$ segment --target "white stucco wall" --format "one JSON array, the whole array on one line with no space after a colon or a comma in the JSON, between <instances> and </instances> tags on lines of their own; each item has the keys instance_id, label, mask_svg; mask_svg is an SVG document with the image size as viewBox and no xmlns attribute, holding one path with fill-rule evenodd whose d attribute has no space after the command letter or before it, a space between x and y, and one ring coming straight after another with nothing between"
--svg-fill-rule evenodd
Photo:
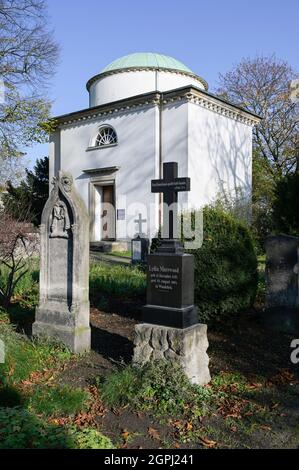
<instances>
[{"instance_id":1,"label":"white stucco wall","mask_svg":"<svg viewBox=\"0 0 299 470\"><path fill-rule=\"evenodd\" d=\"M207 204L213 203L216 199L224 194L234 197L237 192L239 197L241 192L250 201L252 186L252 130L251 126L244 124L200 106L192 103L178 102L164 106L162 116L162 148L163 162L174 161L179 162L179 177L187 176L191 178L191 192L179 194L179 201L184 207L193 208L200 208Z\"/></svg>"},{"instance_id":2,"label":"white stucco wall","mask_svg":"<svg viewBox=\"0 0 299 470\"><path fill-rule=\"evenodd\" d=\"M162 159L163 163L168 162L178 162L178 177L187 177L188 176L188 103L176 102L176 103L170 104L163 107L162 120ZM187 204L188 200L188 193L183 192L178 194L178 202L181 204Z\"/></svg>"},{"instance_id":3,"label":"white stucco wall","mask_svg":"<svg viewBox=\"0 0 299 470\"><path fill-rule=\"evenodd\" d=\"M111 167L120 167L115 176L116 192L116 209L126 209L126 221L116 221L116 231L117 239L128 239L134 235L136 226L133 222L139 212L148 220L147 234L151 237L156 235L158 227L158 194L151 194L151 180L159 177L159 147L160 115L158 106L153 105L129 110L125 113L112 114L102 118L88 120L64 126L50 137L50 174L51 178L60 168L73 174L76 186L90 211L90 183L92 176L84 173L83 170L100 169ZM251 192L252 164L252 127L198 105L185 101L178 101L164 106L161 119L162 139L162 162L178 162L180 177L190 176L191 180L191 192L179 194L179 202L189 208L200 208L204 205L213 202L222 190L228 191L233 195L236 190L241 188L249 196ZM109 124L116 130L118 138L118 146L87 150L96 135L99 127L104 124ZM101 221L97 212L95 219L96 226L100 227ZM99 206L102 197L99 192L95 198ZM99 228L95 240L102 239Z\"/></svg>"},{"instance_id":4,"label":"white stucco wall","mask_svg":"<svg viewBox=\"0 0 299 470\"><path fill-rule=\"evenodd\" d=\"M234 196L235 192L241 189L250 199L252 184L252 127L192 103L188 106L188 121L189 125L188 146L189 159L188 164L188 172L192 182L189 197L189 204L193 207L200 207L213 201L225 191Z\"/></svg>"},{"instance_id":5,"label":"white stucco wall","mask_svg":"<svg viewBox=\"0 0 299 470\"><path fill-rule=\"evenodd\" d=\"M90 86L90 107L101 105L122 99L138 95L155 91L165 91L185 86L193 85L204 90L204 88L201 82L191 76L165 71L140 71L123 72L106 76L99 79Z\"/></svg>"},{"instance_id":6,"label":"white stucco wall","mask_svg":"<svg viewBox=\"0 0 299 470\"><path fill-rule=\"evenodd\" d=\"M90 175L84 173L83 170L94 169L101 169L111 167L120 167L116 174L116 209L126 209L126 221L117 221L116 229L118 238L125 238L124 226L127 222L133 231L137 227L133 222L139 212L143 212L140 203L145 204L147 213L143 215L150 222L150 205L157 203L157 197L150 192L151 180L158 177L158 110L155 106L134 110L101 119L86 121L66 126L61 129L60 144L60 168L72 174L77 188L84 200L86 207L90 206L89 192L90 188ZM108 124L113 126L117 133L118 139L118 145L105 148L99 148L92 150L87 150L93 138L97 133L99 125ZM158 227L157 210L154 209L148 234L154 236ZM52 175L54 170L54 142L51 142L51 169ZM52 136L52 141L58 141L58 136Z\"/></svg>"}]
</instances>

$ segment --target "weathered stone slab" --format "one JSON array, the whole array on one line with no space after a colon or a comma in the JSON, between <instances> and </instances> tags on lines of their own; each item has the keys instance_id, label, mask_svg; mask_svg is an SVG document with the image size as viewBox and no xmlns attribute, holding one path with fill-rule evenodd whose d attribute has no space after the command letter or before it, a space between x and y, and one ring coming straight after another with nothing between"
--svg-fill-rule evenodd
<instances>
[{"instance_id":1,"label":"weathered stone slab","mask_svg":"<svg viewBox=\"0 0 299 470\"><path fill-rule=\"evenodd\" d=\"M266 308L281 307L294 308L299 306L298 277L298 260L299 238L282 234L277 236L271 236L267 238L265 243L266 253Z\"/></svg>"},{"instance_id":2,"label":"weathered stone slab","mask_svg":"<svg viewBox=\"0 0 299 470\"><path fill-rule=\"evenodd\" d=\"M90 331L89 316L90 312L89 299L89 216L83 201L74 188L72 176L66 173L60 172L58 178L54 178L52 191L43 212L40 230L41 241L40 264L40 295L39 304L36 310L36 319L33 325L33 335L52 337L61 341L75 353L81 353L90 350Z\"/></svg>"},{"instance_id":3,"label":"weathered stone slab","mask_svg":"<svg viewBox=\"0 0 299 470\"><path fill-rule=\"evenodd\" d=\"M157 325L143 323L135 326L135 345L133 362L137 365L143 365L149 361L162 360L167 360L170 364L170 368L172 363L179 363L192 383L200 385L206 385L211 379L209 369L209 358L207 354L207 350L209 345L207 335L207 325L201 324L197 324L185 329L175 328Z\"/></svg>"}]
</instances>

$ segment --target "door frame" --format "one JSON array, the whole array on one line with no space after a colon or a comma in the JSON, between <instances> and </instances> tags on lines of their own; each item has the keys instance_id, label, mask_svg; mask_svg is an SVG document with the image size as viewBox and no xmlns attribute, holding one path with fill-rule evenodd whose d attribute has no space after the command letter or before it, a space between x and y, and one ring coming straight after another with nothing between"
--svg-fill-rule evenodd
<instances>
[{"instance_id":1,"label":"door frame","mask_svg":"<svg viewBox=\"0 0 299 470\"><path fill-rule=\"evenodd\" d=\"M114 218L115 216L114 227L115 237L108 240L109 241L116 240L117 236L116 229L116 173L119 168L115 167L114 168L104 169L90 170L86 170L85 173L90 173L91 175L89 183L89 203L90 225L90 241L103 241L101 233L101 240L96 240L95 225L96 201L96 186L113 186L113 202L115 210Z\"/></svg>"},{"instance_id":2,"label":"door frame","mask_svg":"<svg viewBox=\"0 0 299 470\"><path fill-rule=\"evenodd\" d=\"M114 208L114 215L111 219L113 226L112 235L114 236L107 238L103 238L103 224L101 224L101 241L115 241L116 239L116 205L115 201L116 201L115 195L116 197L115 188L115 183L113 184L106 184L106 182L99 185L95 184L94 186L95 190L97 186L101 187L102 189L102 199L104 199L103 190L104 187L108 187L112 188L112 204ZM95 205L95 209L96 211L96 207ZM103 200L102 203L104 202Z\"/></svg>"}]
</instances>

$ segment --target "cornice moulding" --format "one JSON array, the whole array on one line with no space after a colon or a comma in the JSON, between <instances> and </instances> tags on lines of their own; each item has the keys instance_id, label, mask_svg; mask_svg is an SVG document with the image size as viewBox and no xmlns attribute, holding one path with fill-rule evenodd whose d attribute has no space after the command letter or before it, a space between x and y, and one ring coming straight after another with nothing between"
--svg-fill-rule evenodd
<instances>
[{"instance_id":1,"label":"cornice moulding","mask_svg":"<svg viewBox=\"0 0 299 470\"><path fill-rule=\"evenodd\" d=\"M89 91L92 85L99 80L108 76L123 73L130 72L147 71L151 71L166 72L178 74L194 78L198 81L204 86L205 90L208 90L208 83L201 77L191 72L181 70L159 67L145 67L139 66L141 67L129 67L121 69L118 69L97 74L88 81L86 85L87 90Z\"/></svg>"},{"instance_id":2,"label":"cornice moulding","mask_svg":"<svg viewBox=\"0 0 299 470\"><path fill-rule=\"evenodd\" d=\"M106 104L97 106L54 118L52 119L60 126L67 126L76 123L86 122L105 117L114 114L119 114L133 111L152 106L166 105L177 102L191 103L210 110L219 114L251 126L255 126L261 121L261 117L258 116L220 98L216 96L192 86L188 87L184 87L166 92L154 92L148 93Z\"/></svg>"}]
</instances>

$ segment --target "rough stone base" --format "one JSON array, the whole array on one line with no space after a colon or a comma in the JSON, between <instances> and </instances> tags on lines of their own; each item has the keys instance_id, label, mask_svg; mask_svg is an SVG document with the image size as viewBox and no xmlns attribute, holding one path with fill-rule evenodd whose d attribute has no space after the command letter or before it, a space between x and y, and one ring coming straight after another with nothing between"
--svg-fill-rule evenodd
<instances>
[{"instance_id":1,"label":"rough stone base","mask_svg":"<svg viewBox=\"0 0 299 470\"><path fill-rule=\"evenodd\" d=\"M39 322L38 321L33 324L32 329L32 333L34 336L41 337L53 338L59 340L70 349L73 353L78 354L90 351L91 343L91 331L90 327L81 327L75 328L64 326L60 326Z\"/></svg>"},{"instance_id":2,"label":"rough stone base","mask_svg":"<svg viewBox=\"0 0 299 470\"><path fill-rule=\"evenodd\" d=\"M208 365L209 363L209 358L206 352L209 346L207 336L207 325L203 324L197 324L185 329L180 329L144 323L136 325L135 330L135 345L133 361L136 365L142 365L150 361L165 359L172 363L176 362L180 363L187 376L193 384L204 385L208 383L211 379Z\"/></svg>"}]
</instances>

